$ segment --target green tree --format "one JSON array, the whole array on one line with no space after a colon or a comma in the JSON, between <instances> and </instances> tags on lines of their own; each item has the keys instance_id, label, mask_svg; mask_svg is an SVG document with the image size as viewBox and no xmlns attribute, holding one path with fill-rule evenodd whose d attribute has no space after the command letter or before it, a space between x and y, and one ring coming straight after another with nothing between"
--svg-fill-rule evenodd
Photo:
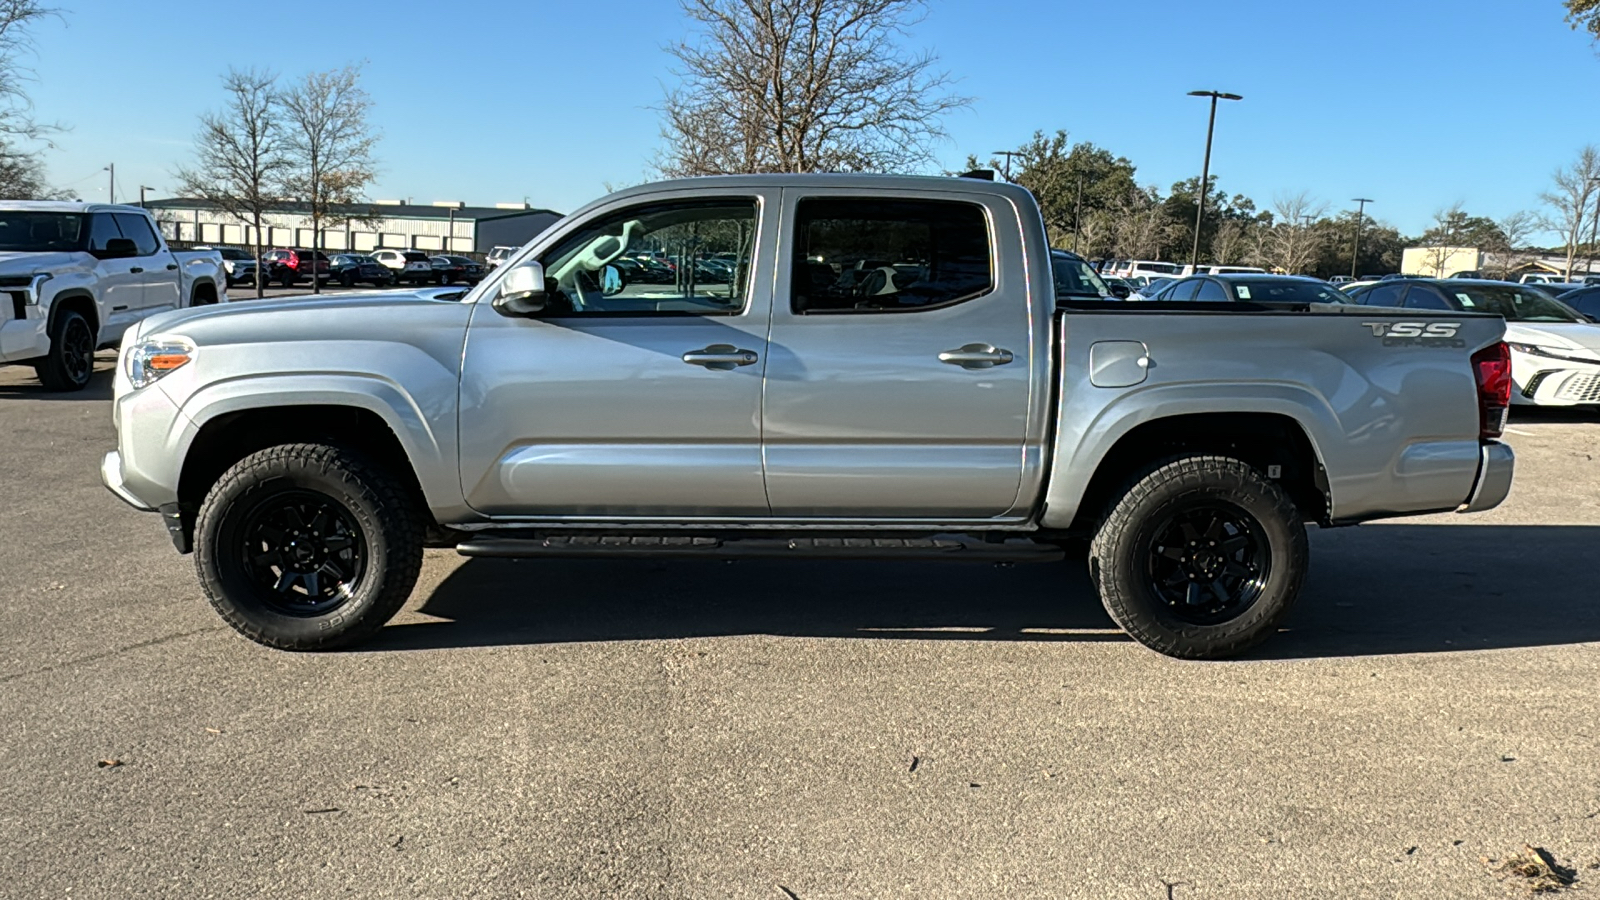
<instances>
[{"instance_id":1,"label":"green tree","mask_svg":"<svg viewBox=\"0 0 1600 900\"><path fill-rule=\"evenodd\" d=\"M1072 144L1065 129L1049 136L1039 130L1017 150L1011 173L1013 182L1030 190L1038 201L1053 246L1070 248L1076 245L1080 252L1091 253L1084 239L1085 234L1103 232L1096 215L1118 209L1137 188L1135 168L1130 161L1087 142ZM1004 172L1005 166L992 159L988 167ZM976 158L969 158L970 168L979 167Z\"/></svg>"}]
</instances>

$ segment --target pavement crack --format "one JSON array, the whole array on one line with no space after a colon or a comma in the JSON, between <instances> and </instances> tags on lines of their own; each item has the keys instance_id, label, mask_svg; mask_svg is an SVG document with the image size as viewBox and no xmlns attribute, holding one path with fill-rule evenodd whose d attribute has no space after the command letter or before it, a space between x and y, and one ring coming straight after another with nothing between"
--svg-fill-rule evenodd
<instances>
[{"instance_id":1,"label":"pavement crack","mask_svg":"<svg viewBox=\"0 0 1600 900\"><path fill-rule=\"evenodd\" d=\"M80 657L65 661L32 669L0 676L0 684L34 675L42 674L114 657L129 652L185 638L226 629L228 625L222 624L190 631L167 635L138 642L112 650Z\"/></svg>"}]
</instances>

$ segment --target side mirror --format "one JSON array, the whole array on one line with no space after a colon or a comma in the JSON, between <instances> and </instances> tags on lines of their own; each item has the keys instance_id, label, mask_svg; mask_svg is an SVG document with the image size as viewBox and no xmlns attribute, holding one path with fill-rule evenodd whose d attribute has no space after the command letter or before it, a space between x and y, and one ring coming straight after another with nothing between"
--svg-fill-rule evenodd
<instances>
[{"instance_id":1,"label":"side mirror","mask_svg":"<svg viewBox=\"0 0 1600 900\"><path fill-rule=\"evenodd\" d=\"M111 238L106 241L106 248L103 252L103 258L110 259L117 259L134 257L138 255L136 244L132 239L124 238Z\"/></svg>"},{"instance_id":2,"label":"side mirror","mask_svg":"<svg viewBox=\"0 0 1600 900\"><path fill-rule=\"evenodd\" d=\"M626 284L626 279L620 268L614 265L608 264L602 268L600 275L600 283L602 295L608 297L618 294L622 291Z\"/></svg>"},{"instance_id":3,"label":"side mirror","mask_svg":"<svg viewBox=\"0 0 1600 900\"><path fill-rule=\"evenodd\" d=\"M492 302L493 308L503 315L514 317L529 317L543 310L546 303L546 290L544 270L540 262L526 262L508 271L500 283L497 296Z\"/></svg>"},{"instance_id":4,"label":"side mirror","mask_svg":"<svg viewBox=\"0 0 1600 900\"><path fill-rule=\"evenodd\" d=\"M1127 286L1119 284L1114 284L1109 286L1112 296L1123 301L1129 297L1131 292Z\"/></svg>"}]
</instances>

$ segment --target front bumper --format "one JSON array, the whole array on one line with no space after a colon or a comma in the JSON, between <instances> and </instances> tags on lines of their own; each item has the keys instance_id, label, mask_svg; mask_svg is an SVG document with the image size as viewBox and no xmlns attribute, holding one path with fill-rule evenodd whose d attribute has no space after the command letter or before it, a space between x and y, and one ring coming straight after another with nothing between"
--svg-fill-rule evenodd
<instances>
[{"instance_id":1,"label":"front bumper","mask_svg":"<svg viewBox=\"0 0 1600 900\"><path fill-rule=\"evenodd\" d=\"M1506 499L1512 486L1515 459L1513 451L1508 445L1495 441L1486 441L1481 446L1479 472L1471 494L1459 512L1466 513L1483 511L1496 507Z\"/></svg>"},{"instance_id":2,"label":"front bumper","mask_svg":"<svg viewBox=\"0 0 1600 900\"><path fill-rule=\"evenodd\" d=\"M1600 365L1560 360L1520 353L1513 351L1513 372L1514 388L1511 398L1513 405L1532 406L1566 406L1600 404Z\"/></svg>"},{"instance_id":3,"label":"front bumper","mask_svg":"<svg viewBox=\"0 0 1600 900\"><path fill-rule=\"evenodd\" d=\"M20 362L45 356L49 351L49 342L44 319L38 314L39 306L26 306L25 311L26 318L15 318L0 322L0 363ZM0 316L9 315L11 311L7 309L0 309Z\"/></svg>"},{"instance_id":4,"label":"front bumper","mask_svg":"<svg viewBox=\"0 0 1600 900\"><path fill-rule=\"evenodd\" d=\"M147 502L138 497L128 488L124 479L121 454L116 449L107 453L103 459L100 471L102 483L115 495L129 505L140 511L151 512L156 511L156 505Z\"/></svg>"}]
</instances>

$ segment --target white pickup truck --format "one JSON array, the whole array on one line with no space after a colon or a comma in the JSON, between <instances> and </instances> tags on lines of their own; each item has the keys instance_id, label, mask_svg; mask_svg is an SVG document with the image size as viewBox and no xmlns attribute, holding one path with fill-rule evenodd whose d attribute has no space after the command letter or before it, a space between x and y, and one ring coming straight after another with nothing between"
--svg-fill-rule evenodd
<instances>
[{"instance_id":1,"label":"white pickup truck","mask_svg":"<svg viewBox=\"0 0 1600 900\"><path fill-rule=\"evenodd\" d=\"M80 390L88 384L93 368L93 353L99 348L118 344L126 329L154 314L226 300L226 278L220 254L216 250L175 252L168 247L148 211L135 207L75 202L5 201L0 202L0 292L10 296L0 299L0 364L32 364L45 388L58 391Z\"/></svg>"}]
</instances>

